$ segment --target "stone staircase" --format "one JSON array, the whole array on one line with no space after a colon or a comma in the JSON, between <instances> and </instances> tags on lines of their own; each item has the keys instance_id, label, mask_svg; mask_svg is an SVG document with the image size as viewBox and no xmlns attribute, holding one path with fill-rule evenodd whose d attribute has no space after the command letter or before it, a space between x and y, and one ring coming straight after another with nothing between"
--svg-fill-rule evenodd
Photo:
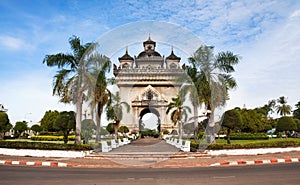
<instances>
[{"instance_id":1,"label":"stone staircase","mask_svg":"<svg viewBox=\"0 0 300 185\"><path fill-rule=\"evenodd\" d=\"M84 158L101 159L108 159L117 163L121 163L125 165L136 166L141 166L148 165L166 160L171 158L181 153L178 148L175 147L166 143L164 140L152 138L146 138L137 140L131 142L131 144L125 145L112 150L112 151L106 153L98 152L94 152Z\"/></svg>"}]
</instances>

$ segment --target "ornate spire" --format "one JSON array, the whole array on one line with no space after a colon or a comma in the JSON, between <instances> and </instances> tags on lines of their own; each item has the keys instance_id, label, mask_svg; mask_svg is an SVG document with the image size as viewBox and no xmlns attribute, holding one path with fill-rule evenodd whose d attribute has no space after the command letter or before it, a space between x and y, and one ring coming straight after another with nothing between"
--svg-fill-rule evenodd
<instances>
[{"instance_id":1,"label":"ornate spire","mask_svg":"<svg viewBox=\"0 0 300 185\"><path fill-rule=\"evenodd\" d=\"M147 40L143 42L143 44L144 48L146 44L148 45L150 45L148 44L153 45L153 50L156 45L156 44L157 43L152 40L151 39L150 33L149 32L148 40Z\"/></svg>"},{"instance_id":2,"label":"ornate spire","mask_svg":"<svg viewBox=\"0 0 300 185\"><path fill-rule=\"evenodd\" d=\"M171 54L165 59L174 60L180 60L181 58L175 55L173 49L173 45L171 48Z\"/></svg>"},{"instance_id":3,"label":"ornate spire","mask_svg":"<svg viewBox=\"0 0 300 185\"><path fill-rule=\"evenodd\" d=\"M133 57L131 57L128 53L128 47L127 45L125 53L121 58L120 56L119 61L128 60L132 60L133 61L134 60Z\"/></svg>"}]
</instances>

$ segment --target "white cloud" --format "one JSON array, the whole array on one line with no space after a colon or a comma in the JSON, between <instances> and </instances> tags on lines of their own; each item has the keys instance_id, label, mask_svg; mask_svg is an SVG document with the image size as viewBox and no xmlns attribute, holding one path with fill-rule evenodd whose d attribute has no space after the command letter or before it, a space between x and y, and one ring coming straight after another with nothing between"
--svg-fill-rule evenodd
<instances>
[{"instance_id":1,"label":"white cloud","mask_svg":"<svg viewBox=\"0 0 300 185\"><path fill-rule=\"evenodd\" d=\"M300 15L300 10L298 10L294 11L291 15L290 18L299 17Z\"/></svg>"},{"instance_id":2,"label":"white cloud","mask_svg":"<svg viewBox=\"0 0 300 185\"><path fill-rule=\"evenodd\" d=\"M22 39L9 36L0 36L0 46L1 46L8 49L14 50L18 50L24 48L25 48L26 44L25 43Z\"/></svg>"},{"instance_id":3,"label":"white cloud","mask_svg":"<svg viewBox=\"0 0 300 185\"><path fill-rule=\"evenodd\" d=\"M299 64L300 58L299 54L300 52L300 17L290 16L292 19L287 18L287 19L276 27L270 28L251 43L244 45L242 44L235 49L243 56L242 61L237 67L237 71L235 75L238 81L239 87L237 90L231 93L231 99L228 104L230 108L237 106L243 106L240 104L246 104L246 106L251 108L264 105L268 100L277 98L280 96L285 96L289 98L288 103L293 107L300 100L299 98L300 86L299 88L300 70ZM291 15L295 15L294 11Z\"/></svg>"}]
</instances>

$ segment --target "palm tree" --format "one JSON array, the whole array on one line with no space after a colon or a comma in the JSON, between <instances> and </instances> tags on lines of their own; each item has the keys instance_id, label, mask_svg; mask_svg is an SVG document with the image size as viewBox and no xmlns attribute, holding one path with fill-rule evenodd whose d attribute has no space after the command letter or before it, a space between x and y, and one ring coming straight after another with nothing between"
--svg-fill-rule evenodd
<instances>
[{"instance_id":1,"label":"palm tree","mask_svg":"<svg viewBox=\"0 0 300 185\"><path fill-rule=\"evenodd\" d=\"M96 78L96 84L93 90L94 90L90 98L93 100L90 102L91 112L96 112L96 126L97 124L96 133L96 142L99 142L100 138L101 121L101 117L103 112L104 107L108 102L110 96L110 92L107 88L107 86L112 80L106 78L106 73L110 72L111 66L111 61L106 57L104 55L99 65L95 66L95 70L93 72L93 76L97 77Z\"/></svg>"},{"instance_id":2,"label":"palm tree","mask_svg":"<svg viewBox=\"0 0 300 185\"><path fill-rule=\"evenodd\" d=\"M194 58L190 57L192 58L189 58L191 66L185 66L184 68L186 72L182 77L179 77L179 81L183 83L184 83L181 89L181 90L185 95L189 93L189 97L191 101L193 108L194 116L189 119L194 120L194 135L197 135L198 131L198 118L206 116L207 115L200 115L198 114L198 110L199 106L203 103L209 106L207 106L207 110L210 110L211 94L209 82L208 82L204 73L202 70L198 70L196 66L196 61L195 63ZM195 139L197 139L196 136Z\"/></svg>"},{"instance_id":3,"label":"palm tree","mask_svg":"<svg viewBox=\"0 0 300 185\"><path fill-rule=\"evenodd\" d=\"M167 107L166 114L169 114L170 111L172 111L171 114L171 119L175 126L178 125L179 129L179 137L181 140L182 136L182 128L183 116L185 116L185 122L187 119L187 110L190 114L191 110L188 106L183 106L184 98L184 96L177 95L176 98L172 98L172 102L169 103Z\"/></svg>"},{"instance_id":4,"label":"palm tree","mask_svg":"<svg viewBox=\"0 0 300 185\"><path fill-rule=\"evenodd\" d=\"M234 67L239 61L239 57L231 52L221 52L214 56L213 51L213 47L203 45L198 49L196 51L193 56L189 58L189 61L192 66L191 67L195 72L194 77L187 73L191 77L192 81L196 88L198 93L198 98L199 104L204 103L207 110L211 111L212 119L214 116L214 110L216 107L223 106L229 98L228 90L238 87L237 84L231 73L235 71ZM214 120L210 119L209 124L210 127L214 127ZM196 117L199 115L195 115Z\"/></svg>"},{"instance_id":5,"label":"palm tree","mask_svg":"<svg viewBox=\"0 0 300 185\"><path fill-rule=\"evenodd\" d=\"M83 93L89 89L87 88L95 85L95 78L91 74L90 70L94 68L97 63L101 62L102 56L94 52L96 45L95 43L89 43L82 45L79 37L74 36L69 39L69 43L72 50L72 54L59 53L51 55L46 55L43 61L47 66L52 67L58 67L59 71L57 73L54 77L53 88L53 95L56 95L60 97L60 102L67 103L72 103L76 105L76 126L75 135L76 133L75 141L76 145L81 143L81 131L82 109L82 105L84 100L88 96ZM90 91L86 93L90 94Z\"/></svg>"},{"instance_id":6,"label":"palm tree","mask_svg":"<svg viewBox=\"0 0 300 185\"><path fill-rule=\"evenodd\" d=\"M193 108L194 118L193 116L194 122L194 136L197 132L198 128L198 107L200 106L199 99L199 95L198 91L201 81L199 78L196 67L192 64L192 66L184 66L184 70L186 71L186 74L182 75L178 80L179 82L184 83L182 87L181 86L181 91L184 95L184 96L189 93L189 98L191 101Z\"/></svg>"},{"instance_id":7,"label":"palm tree","mask_svg":"<svg viewBox=\"0 0 300 185\"><path fill-rule=\"evenodd\" d=\"M287 101L285 97L283 96L282 96L277 99L277 103L278 103L280 104L276 106L276 110L278 114L279 113L282 116L287 116L285 115L291 114L292 107L289 105L287 105Z\"/></svg>"},{"instance_id":8,"label":"palm tree","mask_svg":"<svg viewBox=\"0 0 300 185\"><path fill-rule=\"evenodd\" d=\"M222 105L229 99L228 92L229 90L237 87L237 84L235 80L232 76L231 73L235 71L234 67L239 61L239 57L231 52L221 52L214 56L213 53L213 47L207 46L201 46L194 54L193 56L189 58L189 62L191 63L194 68L197 68L197 78L190 78L202 81L201 85L198 90L199 94L199 101L205 103L207 109L209 110L215 107ZM225 95L219 95L220 91Z\"/></svg>"},{"instance_id":9,"label":"palm tree","mask_svg":"<svg viewBox=\"0 0 300 185\"><path fill-rule=\"evenodd\" d=\"M298 119L300 119L300 101L296 104L295 105L296 108L293 112L293 116Z\"/></svg>"},{"instance_id":10,"label":"palm tree","mask_svg":"<svg viewBox=\"0 0 300 185\"><path fill-rule=\"evenodd\" d=\"M112 122L115 132L115 139L117 139L118 134L118 129L120 125L121 121L123 117L123 106L125 106L127 112L131 111L130 110L130 107L128 103L126 102L121 102L121 98L118 91L117 93L116 91L116 95L112 94L111 95L111 99L109 99L109 101L107 105L107 109L106 114L108 120L112 120L114 122Z\"/></svg>"}]
</instances>

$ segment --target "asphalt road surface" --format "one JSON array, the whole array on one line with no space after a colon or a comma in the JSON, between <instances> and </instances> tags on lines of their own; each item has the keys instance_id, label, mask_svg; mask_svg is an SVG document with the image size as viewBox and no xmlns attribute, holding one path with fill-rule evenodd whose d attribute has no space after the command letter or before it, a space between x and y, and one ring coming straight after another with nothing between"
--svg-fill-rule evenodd
<instances>
[{"instance_id":1,"label":"asphalt road surface","mask_svg":"<svg viewBox=\"0 0 300 185\"><path fill-rule=\"evenodd\" d=\"M222 167L180 168L147 168L149 169L141 168L105 169L81 168L64 168L42 167L11 166L5 165L0 166L0 184L3 185L7 184L34 185L55 185L68 184L73 185L77 184L86 185L96 185L103 184L108 185L112 184L123 185L154 185L158 184L167 185L179 185L186 184L190 185L197 184L220 184L224 185L229 184L261 184L265 185L288 184L300 184L300 163L291 163L287 164L261 165L248 166Z\"/></svg>"}]
</instances>

